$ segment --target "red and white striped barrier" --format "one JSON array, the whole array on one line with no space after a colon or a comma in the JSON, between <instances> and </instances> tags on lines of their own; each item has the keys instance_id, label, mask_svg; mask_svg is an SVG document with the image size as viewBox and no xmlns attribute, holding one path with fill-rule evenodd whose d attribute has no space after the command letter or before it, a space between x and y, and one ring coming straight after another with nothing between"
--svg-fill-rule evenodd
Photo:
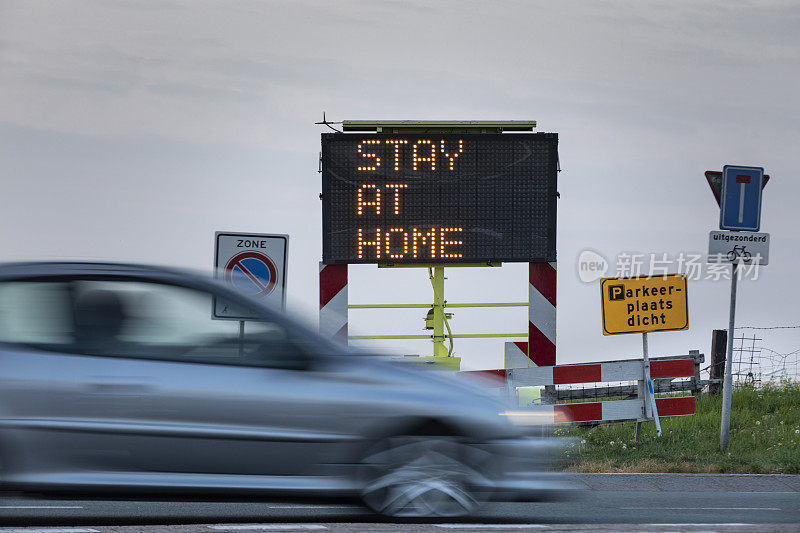
<instances>
[{"instance_id":1,"label":"red and white striped barrier","mask_svg":"<svg viewBox=\"0 0 800 533\"><path fill-rule=\"evenodd\" d=\"M319 330L322 335L347 344L348 336L348 264L326 265L320 262L320 274L319 281L320 297Z\"/></svg>"},{"instance_id":2,"label":"red and white striped barrier","mask_svg":"<svg viewBox=\"0 0 800 533\"><path fill-rule=\"evenodd\" d=\"M512 388L531 386L547 386L569 384L643 380L644 371L643 360L624 360L619 361L539 367L535 366L503 369L459 372L461 376L479 381L488 387L495 388L506 386ZM552 410L554 423L600 421L638 420L645 417L644 398L639 399L550 405L541 406L542 410ZM676 359L651 359L651 375L653 379L666 378L695 377L695 362L693 358ZM656 398L659 416L671 416L692 415L695 411L695 396ZM518 343L506 344L506 362L515 362L520 356Z\"/></svg>"},{"instance_id":3,"label":"red and white striped barrier","mask_svg":"<svg viewBox=\"0 0 800 533\"><path fill-rule=\"evenodd\" d=\"M504 359L504 368L526 368L533 365L532 361L528 358L528 342L505 342Z\"/></svg>"},{"instance_id":4,"label":"red and white striped barrier","mask_svg":"<svg viewBox=\"0 0 800 533\"><path fill-rule=\"evenodd\" d=\"M643 379L643 360L630 360L620 361L545 367L515 368L506 370L507 377L513 381L514 386L518 387L600 382L625 381L635 381ZM694 377L694 359L686 359L658 360L651 360L651 375L652 379L663 378Z\"/></svg>"},{"instance_id":5,"label":"red and white striped barrier","mask_svg":"<svg viewBox=\"0 0 800 533\"><path fill-rule=\"evenodd\" d=\"M599 402L577 403L542 406L542 410L553 409L553 423L636 420L644 418L644 405L643 400L633 399ZM661 398L656 399L658 413L660 417L688 415L695 414L695 399L693 395L683 397Z\"/></svg>"},{"instance_id":6,"label":"red and white striped barrier","mask_svg":"<svg viewBox=\"0 0 800 533\"><path fill-rule=\"evenodd\" d=\"M538 366L551 366L556 364L556 262L541 262L539 263L529 263L529 321L528 356L533 363Z\"/></svg>"}]
</instances>

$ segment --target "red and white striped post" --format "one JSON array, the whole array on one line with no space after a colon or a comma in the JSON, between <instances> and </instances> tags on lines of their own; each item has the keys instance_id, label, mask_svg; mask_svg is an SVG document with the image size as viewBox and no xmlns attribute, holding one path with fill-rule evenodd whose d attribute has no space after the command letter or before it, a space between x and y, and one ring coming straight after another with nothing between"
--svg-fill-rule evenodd
<instances>
[{"instance_id":1,"label":"red and white striped post","mask_svg":"<svg viewBox=\"0 0 800 533\"><path fill-rule=\"evenodd\" d=\"M556 262L529 263L529 323L528 356L533 363L538 366L551 366L556 365Z\"/></svg>"},{"instance_id":2,"label":"red and white striped post","mask_svg":"<svg viewBox=\"0 0 800 533\"><path fill-rule=\"evenodd\" d=\"M346 344L348 339L348 264L326 265L320 262L319 266L320 270L319 285L320 295L319 328L320 334Z\"/></svg>"}]
</instances>

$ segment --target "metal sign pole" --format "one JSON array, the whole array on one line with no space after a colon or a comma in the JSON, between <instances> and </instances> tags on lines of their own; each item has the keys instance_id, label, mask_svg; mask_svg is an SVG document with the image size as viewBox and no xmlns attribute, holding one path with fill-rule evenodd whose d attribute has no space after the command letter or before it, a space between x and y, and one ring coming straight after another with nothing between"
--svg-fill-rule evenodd
<instances>
[{"instance_id":1,"label":"metal sign pole","mask_svg":"<svg viewBox=\"0 0 800 533\"><path fill-rule=\"evenodd\" d=\"M647 331L642 333L643 347L644 370L647 389L647 396L650 403L658 437L662 435L659 417L656 404L650 370L650 363L648 349Z\"/></svg>"},{"instance_id":2,"label":"metal sign pole","mask_svg":"<svg viewBox=\"0 0 800 533\"><path fill-rule=\"evenodd\" d=\"M723 387L723 397L720 436L720 449L725 450L728 446L731 411L732 387L732 360L734 337L736 296L737 286L737 272L738 262L733 262L732 267L731 292L730 299L730 308L727 349Z\"/></svg>"}]
</instances>

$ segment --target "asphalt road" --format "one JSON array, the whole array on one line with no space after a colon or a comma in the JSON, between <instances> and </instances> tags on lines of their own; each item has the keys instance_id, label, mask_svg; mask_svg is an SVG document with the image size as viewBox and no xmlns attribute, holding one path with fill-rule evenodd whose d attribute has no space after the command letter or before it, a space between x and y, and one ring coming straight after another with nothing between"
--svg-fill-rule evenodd
<instances>
[{"instance_id":1,"label":"asphalt road","mask_svg":"<svg viewBox=\"0 0 800 533\"><path fill-rule=\"evenodd\" d=\"M311 530L350 531L517 531L522 530L567 531L588 529L602 531L800 531L800 476L656 474L582 474L574 476L574 483L582 489L572 500L549 503L493 503L486 506L479 515L463 520L434 524L393 524L355 505L332 502L320 503L242 502L43 499L10 494L0 495L0 533L31 527L44 531L61 531L65 533L158 532L267 531L272 530L295 531Z\"/></svg>"}]
</instances>

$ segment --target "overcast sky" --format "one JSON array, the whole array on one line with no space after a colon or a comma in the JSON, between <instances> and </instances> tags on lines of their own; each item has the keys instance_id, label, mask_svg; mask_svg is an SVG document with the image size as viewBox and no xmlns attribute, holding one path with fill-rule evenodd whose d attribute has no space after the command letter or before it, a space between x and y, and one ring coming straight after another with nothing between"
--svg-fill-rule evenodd
<instances>
[{"instance_id":1,"label":"overcast sky","mask_svg":"<svg viewBox=\"0 0 800 533\"><path fill-rule=\"evenodd\" d=\"M0 259L100 258L211 269L215 230L290 234L289 309L311 321L316 321L318 261L321 257L320 179L317 170L322 111L331 119L538 120L538 129L560 135L558 239L558 362L565 363L639 356L640 335L602 336L598 283L582 283L576 271L580 251L592 248L610 260L612 276L619 252L650 254L706 253L709 230L717 229L718 210L702 173L730 164L763 166L772 179L764 194L762 230L772 233L770 262L757 279L740 283L738 324L756 326L800 324L800 282L797 277L800 183L800 6L794 1L721 2L325 1L0 1ZM727 327L728 281L690 281L690 331L651 335L652 356L709 350L711 329ZM350 267L350 303L429 302L432 297L424 270L380 271L373 266ZM452 269L446 291L449 302L527 300L526 265L507 264L500 269ZM453 332L526 331L527 316L523 308L502 311L454 309ZM361 333L421 333L423 311L352 311L351 330ZM492 368L502 364L502 341L456 341L465 368ZM800 347L800 336L764 334L766 346L785 351ZM380 344L403 353L429 353L429 343Z\"/></svg>"}]
</instances>

